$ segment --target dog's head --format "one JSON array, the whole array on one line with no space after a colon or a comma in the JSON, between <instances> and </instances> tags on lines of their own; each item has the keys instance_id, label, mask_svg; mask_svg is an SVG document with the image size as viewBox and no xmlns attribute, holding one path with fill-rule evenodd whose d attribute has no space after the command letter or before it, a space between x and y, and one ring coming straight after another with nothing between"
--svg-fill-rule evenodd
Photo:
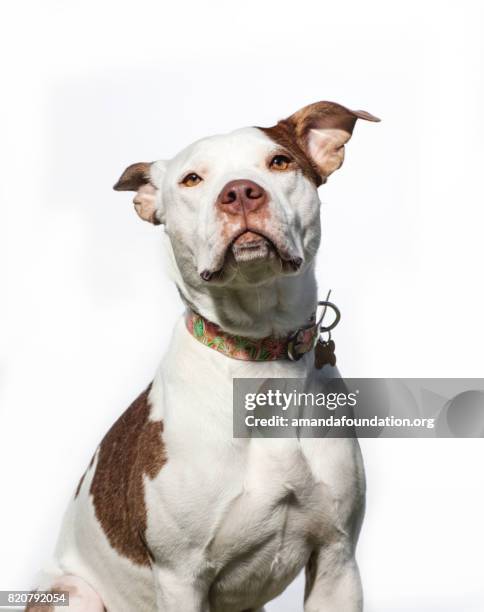
<instances>
[{"instance_id":1,"label":"dog's head","mask_svg":"<svg viewBox=\"0 0 484 612\"><path fill-rule=\"evenodd\" d=\"M115 185L114 189L135 191L134 205L140 217L155 224L164 224L171 241L177 264L184 279L191 284L230 285L239 286L262 283L277 276L298 274L313 260L320 241L319 199L316 189L343 163L345 143L350 139L357 118L378 122L378 118L363 111L353 111L332 102L318 102L304 108L270 128L244 128L225 135L208 137L192 144L171 160L134 164L128 167Z\"/></svg>"}]
</instances>

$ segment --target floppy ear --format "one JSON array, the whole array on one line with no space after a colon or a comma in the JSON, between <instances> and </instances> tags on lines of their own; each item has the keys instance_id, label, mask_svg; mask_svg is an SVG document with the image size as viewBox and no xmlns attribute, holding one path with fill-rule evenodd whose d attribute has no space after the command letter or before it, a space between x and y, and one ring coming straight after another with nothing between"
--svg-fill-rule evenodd
<instances>
[{"instance_id":1,"label":"floppy ear","mask_svg":"<svg viewBox=\"0 0 484 612\"><path fill-rule=\"evenodd\" d=\"M132 199L137 213L143 220L150 222L156 225L163 223L163 213L161 203L161 195L160 190L165 168L164 162L160 161L151 163L143 162L136 163L127 167L113 188L118 191L135 191L137 195Z\"/></svg>"},{"instance_id":2,"label":"floppy ear","mask_svg":"<svg viewBox=\"0 0 484 612\"><path fill-rule=\"evenodd\" d=\"M279 134L292 141L308 160L314 173L312 177L317 184L324 183L329 175L342 165L344 158L344 146L351 137L357 119L378 122L378 118L365 111L354 111L332 102L323 101L314 103L301 109L286 119L281 121L275 127L265 131L271 135L270 130L275 135Z\"/></svg>"}]
</instances>

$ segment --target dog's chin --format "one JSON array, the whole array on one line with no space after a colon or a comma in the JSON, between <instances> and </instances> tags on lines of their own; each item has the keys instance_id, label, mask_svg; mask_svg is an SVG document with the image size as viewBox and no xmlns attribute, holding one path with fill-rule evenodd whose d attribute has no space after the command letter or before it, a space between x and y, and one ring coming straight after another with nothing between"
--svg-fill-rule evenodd
<instances>
[{"instance_id":1,"label":"dog's chin","mask_svg":"<svg viewBox=\"0 0 484 612\"><path fill-rule=\"evenodd\" d=\"M222 266L217 272L213 273L207 271L200 273L201 279L214 285L235 286L242 286L258 285L280 276L297 274L301 269L303 261L300 257L291 258L283 257L284 249L280 249L270 238L252 231L245 231L234 239L227 245Z\"/></svg>"},{"instance_id":2,"label":"dog's chin","mask_svg":"<svg viewBox=\"0 0 484 612\"><path fill-rule=\"evenodd\" d=\"M234 240L230 246L227 255L231 256L236 264L242 265L247 264L249 265L279 258L275 248L269 240L262 236L249 231L247 231Z\"/></svg>"}]
</instances>

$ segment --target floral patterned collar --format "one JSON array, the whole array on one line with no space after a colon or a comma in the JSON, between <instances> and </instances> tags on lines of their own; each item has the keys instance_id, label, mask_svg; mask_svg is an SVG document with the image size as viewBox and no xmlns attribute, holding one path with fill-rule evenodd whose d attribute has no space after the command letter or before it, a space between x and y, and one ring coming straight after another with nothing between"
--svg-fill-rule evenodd
<instances>
[{"instance_id":1,"label":"floral patterned collar","mask_svg":"<svg viewBox=\"0 0 484 612\"><path fill-rule=\"evenodd\" d=\"M319 336L318 324L314 316L306 327L297 330L284 338L278 338L273 336L257 339L250 338L225 332L218 326L192 310L188 308L185 315L186 326L191 335L204 345L229 357L236 359L248 361L270 361L287 359L295 361L313 349Z\"/></svg>"}]
</instances>

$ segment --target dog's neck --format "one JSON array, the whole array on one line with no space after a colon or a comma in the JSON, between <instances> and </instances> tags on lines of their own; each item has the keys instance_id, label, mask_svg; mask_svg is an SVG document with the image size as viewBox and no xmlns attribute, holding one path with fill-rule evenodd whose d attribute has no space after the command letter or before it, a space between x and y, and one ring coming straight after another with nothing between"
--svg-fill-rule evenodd
<instances>
[{"instance_id":1,"label":"dog's neck","mask_svg":"<svg viewBox=\"0 0 484 612\"><path fill-rule=\"evenodd\" d=\"M194 273L192 282L188 274L182 275L176 261L172 245L168 235L164 234L166 252L168 256L169 273L176 285L185 304L229 334L240 335L253 338L262 338L273 335L281 338L308 324L316 309L317 301L317 285L315 275L315 261L310 262L298 275L277 277L262 285L232 288L228 286L218 286L200 282L198 274Z\"/></svg>"},{"instance_id":2,"label":"dog's neck","mask_svg":"<svg viewBox=\"0 0 484 612\"><path fill-rule=\"evenodd\" d=\"M177 285L183 300L194 310L229 333L256 338L270 336L283 337L308 323L315 310L317 299L317 289L313 265L311 265L299 275L274 279L265 284L255 287L236 288L211 286L190 286L185 282Z\"/></svg>"}]
</instances>

